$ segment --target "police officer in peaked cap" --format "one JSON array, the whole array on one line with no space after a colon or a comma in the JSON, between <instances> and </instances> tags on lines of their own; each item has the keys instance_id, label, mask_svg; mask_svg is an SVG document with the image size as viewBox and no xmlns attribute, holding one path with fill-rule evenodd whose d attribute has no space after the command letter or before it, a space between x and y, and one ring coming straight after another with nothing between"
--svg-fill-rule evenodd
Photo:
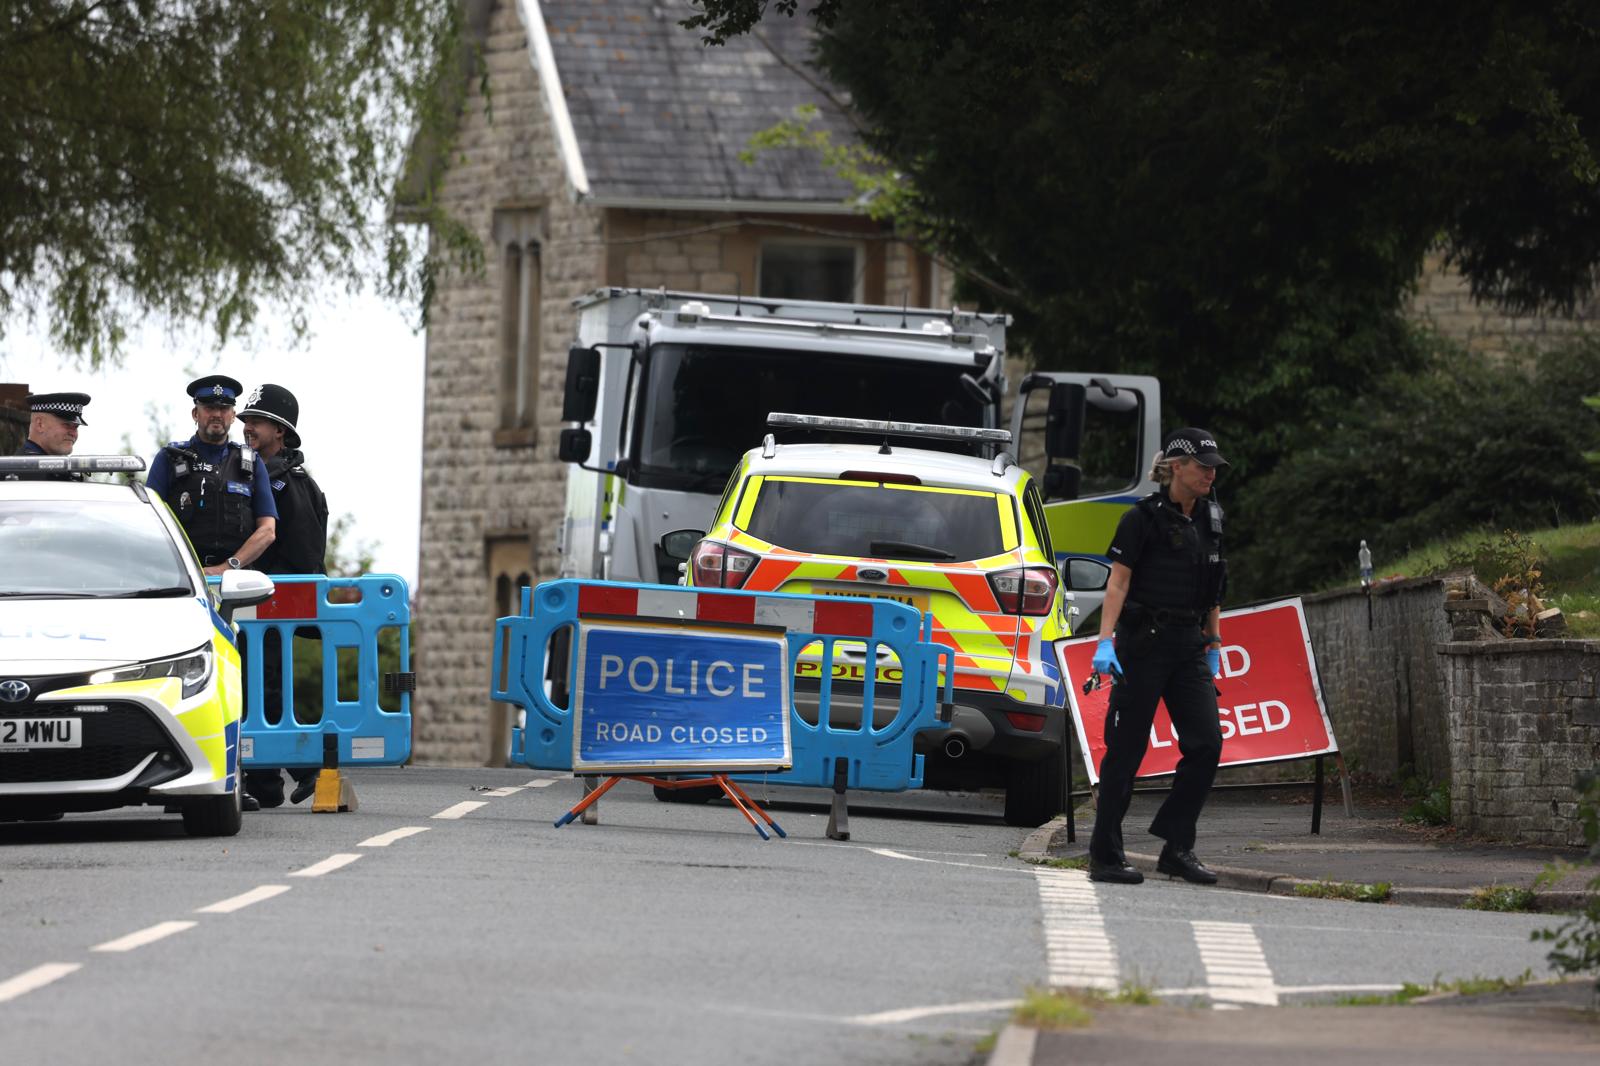
<instances>
[{"instance_id":1,"label":"police officer in peaked cap","mask_svg":"<svg viewBox=\"0 0 1600 1066\"><path fill-rule=\"evenodd\" d=\"M30 419L27 439L16 454L22 456L70 456L77 440L79 427L87 424L83 417L83 410L91 401L90 395L79 392L32 393L28 398ZM80 472L37 471L10 475L9 480L42 480L83 481L85 476Z\"/></svg>"},{"instance_id":2,"label":"police officer in peaked cap","mask_svg":"<svg viewBox=\"0 0 1600 1066\"><path fill-rule=\"evenodd\" d=\"M196 432L189 440L170 443L153 458L146 481L147 488L161 496L171 508L191 540L208 575L218 575L230 568L252 567L275 539L277 511L265 465L251 448L228 439L235 416L234 407L243 386L227 375L212 375L192 381L186 390L192 399Z\"/></svg>"},{"instance_id":3,"label":"police officer in peaked cap","mask_svg":"<svg viewBox=\"0 0 1600 1066\"><path fill-rule=\"evenodd\" d=\"M278 513L276 537L258 561L258 568L272 575L325 574L328 509L324 494L306 469L297 424L299 413L297 400L290 390L275 384L261 384L246 398L238 416L244 424L244 438L265 463ZM269 638L263 645L263 712L269 722L281 721L281 715L295 712L283 706L282 645ZM247 770L244 780L245 789L263 807L278 807L284 802L283 777L278 767ZM289 798L297 804L313 793L318 772L316 768L295 768L289 771L297 784ZM321 637L313 628L304 628L307 641Z\"/></svg>"},{"instance_id":4,"label":"police officer in peaked cap","mask_svg":"<svg viewBox=\"0 0 1600 1066\"><path fill-rule=\"evenodd\" d=\"M1144 756L1158 701L1164 700L1177 735L1181 757L1171 787L1149 830L1166 841L1158 860L1158 871L1199 884L1214 884L1218 877L1194 856L1197 821L1213 781L1222 747L1214 680L1220 668L1220 605L1225 588L1226 566L1222 553L1223 511L1210 494L1219 469L1227 465L1210 431L1192 427L1173 431L1154 460L1151 476L1161 487L1124 513L1108 551L1113 567L1106 590L1093 669L1113 679L1105 727L1106 752L1100 770L1100 790L1089 852L1091 880L1136 885L1144 876L1126 860L1121 825L1131 799L1135 775Z\"/></svg>"}]
</instances>

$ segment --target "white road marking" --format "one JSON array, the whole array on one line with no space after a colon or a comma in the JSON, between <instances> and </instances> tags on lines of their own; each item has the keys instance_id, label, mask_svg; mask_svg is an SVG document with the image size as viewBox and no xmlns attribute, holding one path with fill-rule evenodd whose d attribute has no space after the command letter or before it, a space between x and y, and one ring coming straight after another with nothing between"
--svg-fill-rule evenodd
<instances>
[{"instance_id":1,"label":"white road marking","mask_svg":"<svg viewBox=\"0 0 1600 1066\"><path fill-rule=\"evenodd\" d=\"M1014 999L1009 1000L975 1001L936 1006L906 1008L850 1017L845 1020L855 1024L872 1026L899 1024L939 1016L956 1014L989 1013L1014 1009L1022 1001Z\"/></svg>"},{"instance_id":2,"label":"white road marking","mask_svg":"<svg viewBox=\"0 0 1600 1066\"><path fill-rule=\"evenodd\" d=\"M556 778L547 778L543 779L535 779L528 782L522 787L527 788L539 788L548 787L555 784L562 779Z\"/></svg>"},{"instance_id":3,"label":"white road marking","mask_svg":"<svg viewBox=\"0 0 1600 1066\"><path fill-rule=\"evenodd\" d=\"M362 855L355 853L337 853L319 862L289 874L292 877L318 877L337 870L358 860Z\"/></svg>"},{"instance_id":4,"label":"white road marking","mask_svg":"<svg viewBox=\"0 0 1600 1066\"><path fill-rule=\"evenodd\" d=\"M1115 992L1120 982L1120 969L1114 944L1106 931L1095 888L1082 871L1047 868L1034 869L1042 906L1048 969L1048 983L1051 988L1093 988Z\"/></svg>"},{"instance_id":5,"label":"white road marking","mask_svg":"<svg viewBox=\"0 0 1600 1066\"><path fill-rule=\"evenodd\" d=\"M399 828L367 838L359 843L357 847L386 847L399 840L428 831L430 827L416 826L408 826Z\"/></svg>"},{"instance_id":6,"label":"white road marking","mask_svg":"<svg viewBox=\"0 0 1600 1066\"><path fill-rule=\"evenodd\" d=\"M1279 1004L1279 992L1253 927L1246 923L1211 921L1192 921L1191 925L1209 986L1208 994L1217 1006L1244 1004L1275 1006Z\"/></svg>"},{"instance_id":7,"label":"white road marking","mask_svg":"<svg viewBox=\"0 0 1600 1066\"><path fill-rule=\"evenodd\" d=\"M1008 873L1025 873L1028 871L1012 866L998 866L955 862L920 857L889 849L881 848L865 848L869 852L885 857L907 861L940 864L968 868L998 871Z\"/></svg>"},{"instance_id":8,"label":"white road marking","mask_svg":"<svg viewBox=\"0 0 1600 1066\"><path fill-rule=\"evenodd\" d=\"M194 927L198 922L187 920L162 922L147 928L95 946L90 950L98 952L127 952L149 944Z\"/></svg>"},{"instance_id":9,"label":"white road marking","mask_svg":"<svg viewBox=\"0 0 1600 1066\"><path fill-rule=\"evenodd\" d=\"M0 981L0 1003L7 1002L47 985L80 969L82 963L45 963L5 981Z\"/></svg>"},{"instance_id":10,"label":"white road marking","mask_svg":"<svg viewBox=\"0 0 1600 1066\"><path fill-rule=\"evenodd\" d=\"M508 786L485 791L480 794L486 797L499 798L510 796L515 794L527 788L529 786Z\"/></svg>"},{"instance_id":11,"label":"white road marking","mask_svg":"<svg viewBox=\"0 0 1600 1066\"><path fill-rule=\"evenodd\" d=\"M274 897L290 890L290 885L263 885L241 894L197 909L194 913L212 913L221 914L232 913L250 905Z\"/></svg>"},{"instance_id":12,"label":"white road marking","mask_svg":"<svg viewBox=\"0 0 1600 1066\"><path fill-rule=\"evenodd\" d=\"M1352 993L1382 993L1400 991L1404 985L1398 984L1323 984L1319 985L1273 985L1273 989L1279 996L1290 995ZM1160 988L1153 990L1153 995L1160 998L1191 996L1209 996L1212 990L1209 986L1192 986L1190 987Z\"/></svg>"},{"instance_id":13,"label":"white road marking","mask_svg":"<svg viewBox=\"0 0 1600 1066\"><path fill-rule=\"evenodd\" d=\"M484 801L462 801L432 816L433 819L442 820L450 820L459 819L472 811L487 805Z\"/></svg>"}]
</instances>

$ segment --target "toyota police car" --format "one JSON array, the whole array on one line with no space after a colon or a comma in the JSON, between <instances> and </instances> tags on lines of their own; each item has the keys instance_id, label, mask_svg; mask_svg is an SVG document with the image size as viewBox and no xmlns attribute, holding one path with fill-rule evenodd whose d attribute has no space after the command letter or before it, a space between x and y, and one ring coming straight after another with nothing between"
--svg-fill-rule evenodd
<instances>
[{"instance_id":1,"label":"toyota police car","mask_svg":"<svg viewBox=\"0 0 1600 1066\"><path fill-rule=\"evenodd\" d=\"M773 427L876 435L883 444L775 444L772 436L742 457L707 532L681 531L663 538L663 551L687 556L686 581L690 585L854 597L884 597L906 603L932 616L932 639L955 649L955 706L950 728L921 738L928 787L1005 787L1007 823L1034 826L1059 813L1064 798L1066 703L1056 644L1069 636L1069 619L1041 498L1032 476L1004 452L991 459L889 444L918 438L991 449L1010 442L1007 430L772 414ZM837 720L863 686L865 649L858 646L853 662L833 662L833 715ZM797 709L805 715L804 690L818 688L819 657L802 655L796 671ZM874 664L875 690L898 681L897 664L887 656Z\"/></svg>"},{"instance_id":2,"label":"toyota police car","mask_svg":"<svg viewBox=\"0 0 1600 1066\"><path fill-rule=\"evenodd\" d=\"M269 577L242 569L224 574L219 590L210 589L188 540L165 504L137 485L6 479L40 471L138 471L145 465L138 457L0 458L0 796L0 820L57 818L64 813L149 804L180 810L186 831L195 835L235 835L241 824L238 742L243 699L232 609L264 601L274 590Z\"/></svg>"}]
</instances>

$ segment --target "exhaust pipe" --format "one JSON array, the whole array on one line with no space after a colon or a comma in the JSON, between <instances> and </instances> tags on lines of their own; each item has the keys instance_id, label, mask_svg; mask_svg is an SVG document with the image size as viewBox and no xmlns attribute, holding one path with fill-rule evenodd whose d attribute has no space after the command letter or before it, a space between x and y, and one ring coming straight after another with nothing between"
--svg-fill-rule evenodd
<instances>
[{"instance_id":1,"label":"exhaust pipe","mask_svg":"<svg viewBox=\"0 0 1600 1066\"><path fill-rule=\"evenodd\" d=\"M944 741L943 749L945 756L952 760L958 760L966 754L968 747L968 740L963 734L953 734Z\"/></svg>"}]
</instances>

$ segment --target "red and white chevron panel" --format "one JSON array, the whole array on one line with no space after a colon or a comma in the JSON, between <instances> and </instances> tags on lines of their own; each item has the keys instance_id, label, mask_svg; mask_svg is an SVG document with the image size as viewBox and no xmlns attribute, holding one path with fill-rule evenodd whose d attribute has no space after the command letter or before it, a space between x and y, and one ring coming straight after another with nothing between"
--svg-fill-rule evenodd
<instances>
[{"instance_id":1,"label":"red and white chevron panel","mask_svg":"<svg viewBox=\"0 0 1600 1066\"><path fill-rule=\"evenodd\" d=\"M665 620L692 620L701 622L750 625L781 628L787 631L833 636L869 637L873 629L873 608L871 602L832 599L804 600L691 589L647 589L588 584L579 588L578 607L579 616L638 617Z\"/></svg>"}]
</instances>

